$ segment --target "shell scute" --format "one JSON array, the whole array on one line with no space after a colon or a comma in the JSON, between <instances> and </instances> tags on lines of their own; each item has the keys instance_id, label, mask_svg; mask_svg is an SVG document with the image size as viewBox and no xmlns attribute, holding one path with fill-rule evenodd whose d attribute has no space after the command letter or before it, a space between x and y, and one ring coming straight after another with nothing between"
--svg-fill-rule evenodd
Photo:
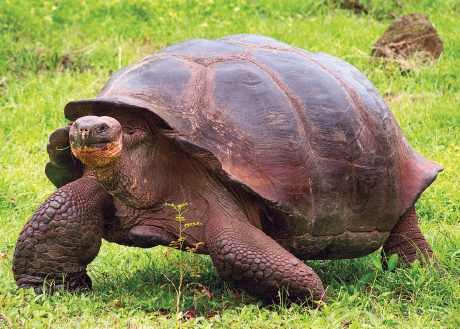
<instances>
[{"instance_id":1,"label":"shell scute","mask_svg":"<svg viewBox=\"0 0 460 329\"><path fill-rule=\"evenodd\" d=\"M308 172L310 177L308 183L311 184L312 192L311 202L313 206L312 212L310 216L312 224L310 233L315 237L329 235L335 235L343 233L347 228L347 218L351 211L353 199L353 184L352 165L348 162L344 160L338 160L316 157L314 157L310 163Z\"/></svg>"},{"instance_id":2,"label":"shell scute","mask_svg":"<svg viewBox=\"0 0 460 329\"><path fill-rule=\"evenodd\" d=\"M369 157L363 157L355 162L353 166L354 193L355 197L350 215L348 217L348 221L347 230L355 232L369 232L377 229L380 216L384 211L388 211L399 206L396 204L387 204L387 196L383 195L379 198L374 197L376 194L381 193L387 189L389 179L388 174L388 169L386 165L386 158L381 156L376 156L375 158ZM398 218L398 215L395 216L393 211L393 218ZM359 200L355 198L359 195ZM368 158L372 158L371 162Z\"/></svg>"},{"instance_id":3,"label":"shell scute","mask_svg":"<svg viewBox=\"0 0 460 329\"><path fill-rule=\"evenodd\" d=\"M150 102L159 106L166 106L173 109L178 107L183 108L186 101L187 93L192 77L192 70L189 65L178 59L172 58L159 58L149 61L145 61L131 67L130 71L118 77L116 81L102 91L100 96L113 95L135 97Z\"/></svg>"}]
</instances>

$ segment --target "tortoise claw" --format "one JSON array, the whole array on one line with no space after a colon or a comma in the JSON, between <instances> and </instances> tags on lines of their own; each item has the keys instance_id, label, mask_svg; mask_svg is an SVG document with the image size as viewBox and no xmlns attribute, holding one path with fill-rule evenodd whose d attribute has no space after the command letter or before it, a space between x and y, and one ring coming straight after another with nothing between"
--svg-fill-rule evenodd
<instances>
[{"instance_id":1,"label":"tortoise claw","mask_svg":"<svg viewBox=\"0 0 460 329\"><path fill-rule=\"evenodd\" d=\"M32 288L36 294L42 294L44 289L46 294L53 294L56 292L64 291L73 292L73 291L78 292L85 290L92 291L92 282L89 276L85 273L79 273L76 275L72 275L72 277L68 278L63 282L56 282L57 281L49 278L43 279L41 284L37 283L37 278L35 275L34 280L36 282L17 282L19 288L28 289ZM58 280L62 281L62 277Z\"/></svg>"}]
</instances>

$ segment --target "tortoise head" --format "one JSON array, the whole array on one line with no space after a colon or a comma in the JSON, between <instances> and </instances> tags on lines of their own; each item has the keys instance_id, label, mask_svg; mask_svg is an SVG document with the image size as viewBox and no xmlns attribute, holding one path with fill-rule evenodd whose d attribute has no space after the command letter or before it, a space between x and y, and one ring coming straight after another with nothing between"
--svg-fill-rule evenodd
<instances>
[{"instance_id":1,"label":"tortoise head","mask_svg":"<svg viewBox=\"0 0 460 329\"><path fill-rule=\"evenodd\" d=\"M69 136L72 153L87 166L94 167L104 167L116 161L120 156L122 148L122 126L117 120L111 117L105 116L100 117L96 116L84 116L74 122L70 130Z\"/></svg>"}]
</instances>

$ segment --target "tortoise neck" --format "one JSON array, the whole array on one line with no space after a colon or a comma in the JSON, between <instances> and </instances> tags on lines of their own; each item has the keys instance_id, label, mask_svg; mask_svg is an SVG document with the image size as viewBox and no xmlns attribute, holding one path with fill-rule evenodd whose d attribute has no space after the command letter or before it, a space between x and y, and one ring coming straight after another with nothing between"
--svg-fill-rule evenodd
<instances>
[{"instance_id":1,"label":"tortoise neck","mask_svg":"<svg viewBox=\"0 0 460 329\"><path fill-rule=\"evenodd\" d=\"M91 170L95 177L101 184L105 190L109 193L115 189L116 183L118 180L118 173L119 159L110 163L103 167L91 167Z\"/></svg>"}]
</instances>

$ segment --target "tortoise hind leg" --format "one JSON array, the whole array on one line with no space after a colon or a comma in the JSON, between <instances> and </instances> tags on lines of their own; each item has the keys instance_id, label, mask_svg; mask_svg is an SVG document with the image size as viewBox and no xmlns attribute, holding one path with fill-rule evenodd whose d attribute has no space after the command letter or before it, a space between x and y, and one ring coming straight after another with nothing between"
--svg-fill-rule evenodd
<instances>
[{"instance_id":1,"label":"tortoise hind leg","mask_svg":"<svg viewBox=\"0 0 460 329\"><path fill-rule=\"evenodd\" d=\"M433 252L423 235L418 225L418 220L414 205L403 218L402 217L393 229L383 246L383 259L388 258L394 254L398 254L401 261L406 265L407 265L413 262L417 259L421 260L423 266L424 262L428 263L430 259L434 259Z\"/></svg>"},{"instance_id":2,"label":"tortoise hind leg","mask_svg":"<svg viewBox=\"0 0 460 329\"><path fill-rule=\"evenodd\" d=\"M220 276L246 291L251 295L267 302L279 301L279 291L286 289L288 301L295 301L299 299L307 302L325 300L323 285L320 279L313 270L283 248L276 242L260 230L245 221L237 221L227 218L221 214L213 213L206 224L205 235L209 253Z\"/></svg>"}]
</instances>

